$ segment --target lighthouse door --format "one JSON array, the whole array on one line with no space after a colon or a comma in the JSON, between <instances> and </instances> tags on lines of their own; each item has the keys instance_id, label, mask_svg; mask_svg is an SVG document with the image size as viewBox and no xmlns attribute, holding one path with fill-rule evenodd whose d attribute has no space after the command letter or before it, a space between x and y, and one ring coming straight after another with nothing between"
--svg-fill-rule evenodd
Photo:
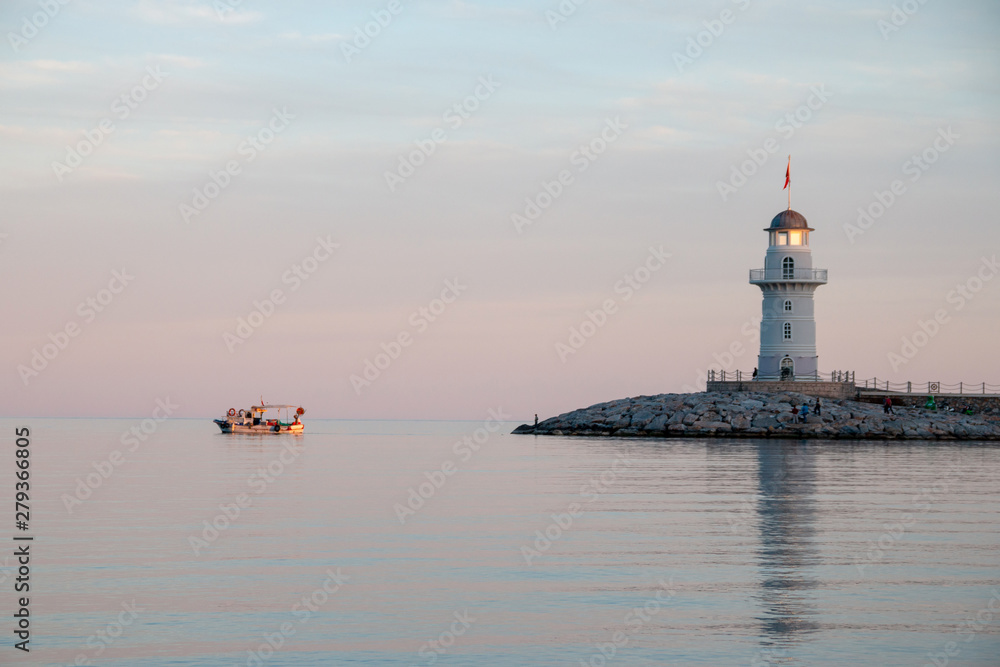
<instances>
[{"instance_id":1,"label":"lighthouse door","mask_svg":"<svg viewBox=\"0 0 1000 667\"><path fill-rule=\"evenodd\" d=\"M794 376L794 367L793 360L786 356L781 360L780 367L780 375L782 380L791 380Z\"/></svg>"}]
</instances>

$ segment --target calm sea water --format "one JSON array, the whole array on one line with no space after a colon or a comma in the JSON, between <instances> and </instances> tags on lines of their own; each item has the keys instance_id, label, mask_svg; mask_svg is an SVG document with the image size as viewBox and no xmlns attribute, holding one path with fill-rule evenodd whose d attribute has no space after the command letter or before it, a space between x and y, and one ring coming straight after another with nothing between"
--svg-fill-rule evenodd
<instances>
[{"instance_id":1,"label":"calm sea water","mask_svg":"<svg viewBox=\"0 0 1000 667\"><path fill-rule=\"evenodd\" d=\"M142 420L3 420L2 478L12 480L14 423L32 427L32 493L31 654L16 652L8 626L0 653L2 664L189 665L847 665L1000 665L1000 447L980 444L570 439L508 435L513 423L492 434L479 422L393 422L309 420L303 436L246 437L220 434L209 420L171 420L124 446L121 435ZM9 614L14 607L12 559L7 558L0 603ZM4 483L0 497L12 501L13 483Z\"/></svg>"}]
</instances>

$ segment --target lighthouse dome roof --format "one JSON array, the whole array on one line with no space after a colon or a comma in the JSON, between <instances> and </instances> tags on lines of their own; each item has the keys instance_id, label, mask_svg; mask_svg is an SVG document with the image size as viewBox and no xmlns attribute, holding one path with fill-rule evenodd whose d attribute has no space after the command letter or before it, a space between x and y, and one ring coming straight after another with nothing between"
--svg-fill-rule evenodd
<instances>
[{"instance_id":1,"label":"lighthouse dome roof","mask_svg":"<svg viewBox=\"0 0 1000 667\"><path fill-rule=\"evenodd\" d=\"M804 216L797 212L789 209L781 212L772 219L769 230L794 229L799 229L812 230L809 226Z\"/></svg>"}]
</instances>

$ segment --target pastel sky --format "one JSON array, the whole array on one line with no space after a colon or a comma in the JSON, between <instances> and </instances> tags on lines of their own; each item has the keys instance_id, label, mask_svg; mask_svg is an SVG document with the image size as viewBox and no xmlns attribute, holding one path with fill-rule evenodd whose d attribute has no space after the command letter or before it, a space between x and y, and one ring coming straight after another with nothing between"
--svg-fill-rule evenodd
<instances>
[{"instance_id":1,"label":"pastel sky","mask_svg":"<svg viewBox=\"0 0 1000 667\"><path fill-rule=\"evenodd\" d=\"M792 155L792 206L810 220L815 266L829 269L829 284L817 290L819 368L895 380L1000 383L1000 282L994 262L1000 245L1000 54L1000 4L989 0L891 2L761 0L526 2L456 1L72 0L68 4L7 0L0 5L0 279L6 287L0 339L2 414L13 416L148 416L162 397L181 405L179 416L210 416L259 400L302 404L313 417L485 419L492 407L524 421L615 398L691 389L710 367L750 371L756 364L760 290L748 283L748 269L763 266L767 223L787 206L783 183L788 154ZM610 300L612 312L576 350L570 333ZM626 275L649 278L636 290L621 282ZM859 227L859 207L879 214ZM546 206L536 217L525 200Z\"/></svg>"}]
</instances>

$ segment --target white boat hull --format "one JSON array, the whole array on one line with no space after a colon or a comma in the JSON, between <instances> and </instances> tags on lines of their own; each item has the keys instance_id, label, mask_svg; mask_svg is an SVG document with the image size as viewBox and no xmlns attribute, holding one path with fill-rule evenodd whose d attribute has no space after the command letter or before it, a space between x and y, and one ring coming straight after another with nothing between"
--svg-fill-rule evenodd
<instances>
[{"instance_id":1,"label":"white boat hull","mask_svg":"<svg viewBox=\"0 0 1000 667\"><path fill-rule=\"evenodd\" d=\"M251 423L240 423L240 420L222 420L216 419L215 422L223 433L275 434L286 433L300 433L304 431L304 426L301 422L288 424L277 424L268 425L264 423L255 425Z\"/></svg>"}]
</instances>

